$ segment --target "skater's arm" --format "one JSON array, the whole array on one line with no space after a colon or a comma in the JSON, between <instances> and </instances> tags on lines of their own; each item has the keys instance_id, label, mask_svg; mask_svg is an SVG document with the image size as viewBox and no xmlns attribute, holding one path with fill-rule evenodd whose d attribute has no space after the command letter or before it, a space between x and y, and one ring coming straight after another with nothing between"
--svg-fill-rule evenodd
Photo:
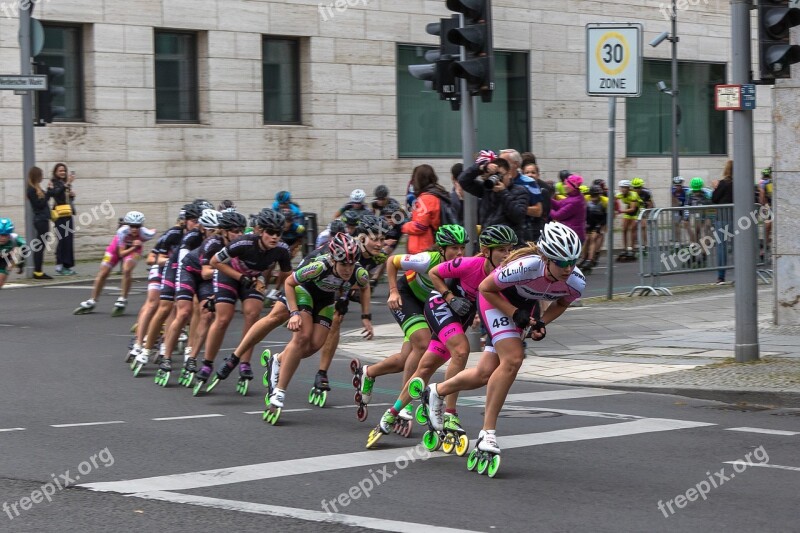
<instances>
[{"instance_id":1,"label":"skater's arm","mask_svg":"<svg viewBox=\"0 0 800 533\"><path fill-rule=\"evenodd\" d=\"M441 277L439 273L439 267L442 265L438 265L429 271L429 278L431 281L433 286L440 294L444 295L443 297L447 303L448 301L448 295L451 300L454 296L445 283L444 278Z\"/></svg>"},{"instance_id":2,"label":"skater's arm","mask_svg":"<svg viewBox=\"0 0 800 533\"><path fill-rule=\"evenodd\" d=\"M371 319L370 307L371 287L368 281L363 284L359 283L360 289L360 303L362 311L362 324L364 328L362 331L366 340L372 340L374 334ZM365 271L364 273L358 272L357 277L358 279L363 280Z\"/></svg>"},{"instance_id":3,"label":"skater's arm","mask_svg":"<svg viewBox=\"0 0 800 533\"><path fill-rule=\"evenodd\" d=\"M285 297L287 302L287 308L289 311L290 317L286 327L291 331L298 331L302 323L301 314L298 307L295 289L299 284L295 277L296 276L289 276L286 280L284 286Z\"/></svg>"},{"instance_id":4,"label":"skater's arm","mask_svg":"<svg viewBox=\"0 0 800 533\"><path fill-rule=\"evenodd\" d=\"M563 298L553 301L542 315L541 319L545 324L549 324L564 313L570 306L570 302Z\"/></svg>"},{"instance_id":5,"label":"skater's arm","mask_svg":"<svg viewBox=\"0 0 800 533\"><path fill-rule=\"evenodd\" d=\"M513 315L517 308L507 300L501 296L500 292L502 289L495 283L494 276L490 275L482 281L479 287L479 291L489 303L495 308L499 310L508 316L513 316Z\"/></svg>"}]
</instances>

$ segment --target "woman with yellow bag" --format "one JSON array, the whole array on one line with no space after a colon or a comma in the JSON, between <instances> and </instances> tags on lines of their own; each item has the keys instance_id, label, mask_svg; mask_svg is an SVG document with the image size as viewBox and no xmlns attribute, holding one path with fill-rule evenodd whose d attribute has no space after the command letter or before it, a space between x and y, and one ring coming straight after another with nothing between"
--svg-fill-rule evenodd
<instances>
[{"instance_id":1,"label":"woman with yellow bag","mask_svg":"<svg viewBox=\"0 0 800 533\"><path fill-rule=\"evenodd\" d=\"M75 176L75 172L68 173L67 166L63 163L57 163L54 167L50 185L51 194L55 201L51 214L55 225L55 231L59 241L56 252L56 273L62 275L72 275L77 274L73 269L75 263L74 258L74 227L72 203L75 197L72 186Z\"/></svg>"}]
</instances>

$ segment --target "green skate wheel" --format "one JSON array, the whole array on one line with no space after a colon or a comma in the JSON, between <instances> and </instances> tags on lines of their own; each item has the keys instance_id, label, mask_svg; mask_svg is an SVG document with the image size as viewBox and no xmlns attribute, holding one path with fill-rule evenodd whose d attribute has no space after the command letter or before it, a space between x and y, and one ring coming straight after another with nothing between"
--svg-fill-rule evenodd
<instances>
[{"instance_id":1,"label":"green skate wheel","mask_svg":"<svg viewBox=\"0 0 800 533\"><path fill-rule=\"evenodd\" d=\"M269 362L271 355L271 353L269 349L267 349L262 352L261 357L261 365L265 367L266 367Z\"/></svg>"},{"instance_id":2,"label":"green skate wheel","mask_svg":"<svg viewBox=\"0 0 800 533\"><path fill-rule=\"evenodd\" d=\"M277 423L281 413L281 408L276 408L275 410L269 409L268 410L268 415L267 422L274 426Z\"/></svg>"},{"instance_id":3,"label":"green skate wheel","mask_svg":"<svg viewBox=\"0 0 800 533\"><path fill-rule=\"evenodd\" d=\"M419 377L414 377L409 383L408 388L408 392L412 399L419 399L422 395L425 385L424 381Z\"/></svg>"},{"instance_id":4,"label":"green skate wheel","mask_svg":"<svg viewBox=\"0 0 800 533\"><path fill-rule=\"evenodd\" d=\"M477 465L478 461L478 454L476 449L473 449L470 453L467 460L467 467L468 471L474 471Z\"/></svg>"},{"instance_id":5,"label":"green skate wheel","mask_svg":"<svg viewBox=\"0 0 800 533\"><path fill-rule=\"evenodd\" d=\"M438 448L440 444L440 440L438 435L435 431L427 430L423 436L423 444L428 451L434 451Z\"/></svg>"},{"instance_id":6,"label":"green skate wheel","mask_svg":"<svg viewBox=\"0 0 800 533\"><path fill-rule=\"evenodd\" d=\"M267 421L269 416L269 411L267 410L266 409L262 415L262 420Z\"/></svg>"},{"instance_id":7,"label":"green skate wheel","mask_svg":"<svg viewBox=\"0 0 800 533\"><path fill-rule=\"evenodd\" d=\"M462 457L466 454L469 448L469 440L466 434L460 434L458 437L455 448L456 454L457 456Z\"/></svg>"},{"instance_id":8,"label":"green skate wheel","mask_svg":"<svg viewBox=\"0 0 800 533\"><path fill-rule=\"evenodd\" d=\"M262 378L262 383L265 388L269 388L269 380L268 371L265 371Z\"/></svg>"},{"instance_id":9,"label":"green skate wheel","mask_svg":"<svg viewBox=\"0 0 800 533\"><path fill-rule=\"evenodd\" d=\"M447 434L444 439L441 446L443 453L450 454L455 450L456 444L453 434Z\"/></svg>"},{"instance_id":10,"label":"green skate wheel","mask_svg":"<svg viewBox=\"0 0 800 533\"><path fill-rule=\"evenodd\" d=\"M479 457L477 468L477 472L481 475L485 473L489 465L489 459L487 459L485 455L481 454L480 459Z\"/></svg>"},{"instance_id":11,"label":"green skate wheel","mask_svg":"<svg viewBox=\"0 0 800 533\"><path fill-rule=\"evenodd\" d=\"M317 405L321 408L325 406L327 398L327 392L329 391L321 391L321 392L319 396L318 403Z\"/></svg>"},{"instance_id":12,"label":"green skate wheel","mask_svg":"<svg viewBox=\"0 0 800 533\"><path fill-rule=\"evenodd\" d=\"M313 387L309 392L308 399L309 404L316 405L317 400L317 396Z\"/></svg>"},{"instance_id":13,"label":"green skate wheel","mask_svg":"<svg viewBox=\"0 0 800 533\"><path fill-rule=\"evenodd\" d=\"M247 395L249 380L241 380L237 385L237 392L243 396Z\"/></svg>"},{"instance_id":14,"label":"green skate wheel","mask_svg":"<svg viewBox=\"0 0 800 533\"><path fill-rule=\"evenodd\" d=\"M217 375L215 374L211 381L206 388L206 392L211 392L218 384L221 381Z\"/></svg>"},{"instance_id":15,"label":"green skate wheel","mask_svg":"<svg viewBox=\"0 0 800 533\"><path fill-rule=\"evenodd\" d=\"M199 393L202 387L204 382L199 380L198 380L194 387L193 388L193 396L197 396Z\"/></svg>"},{"instance_id":16,"label":"green skate wheel","mask_svg":"<svg viewBox=\"0 0 800 533\"><path fill-rule=\"evenodd\" d=\"M140 363L136 363L136 364L133 370L133 376L137 378L144 365Z\"/></svg>"},{"instance_id":17,"label":"green skate wheel","mask_svg":"<svg viewBox=\"0 0 800 533\"><path fill-rule=\"evenodd\" d=\"M415 419L419 425L427 425L428 421L428 417L422 404L420 404L415 411Z\"/></svg>"},{"instance_id":18,"label":"green skate wheel","mask_svg":"<svg viewBox=\"0 0 800 533\"><path fill-rule=\"evenodd\" d=\"M267 408L269 408L270 404L269 399L269 393L267 393L264 397L264 401Z\"/></svg>"},{"instance_id":19,"label":"green skate wheel","mask_svg":"<svg viewBox=\"0 0 800 533\"><path fill-rule=\"evenodd\" d=\"M490 478L494 478L499 469L500 463L500 458L501 459L499 455L494 455L489 462L488 471L488 475Z\"/></svg>"}]
</instances>

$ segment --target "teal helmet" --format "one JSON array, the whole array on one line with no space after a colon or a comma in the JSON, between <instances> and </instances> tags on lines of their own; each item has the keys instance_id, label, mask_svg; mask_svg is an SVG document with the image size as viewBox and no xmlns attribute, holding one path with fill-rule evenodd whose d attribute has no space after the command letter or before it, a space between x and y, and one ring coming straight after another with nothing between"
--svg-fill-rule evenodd
<instances>
[{"instance_id":1,"label":"teal helmet","mask_svg":"<svg viewBox=\"0 0 800 533\"><path fill-rule=\"evenodd\" d=\"M453 245L466 245L469 241L466 231L462 226L454 224L440 226L435 235L436 244L442 247Z\"/></svg>"},{"instance_id":2,"label":"teal helmet","mask_svg":"<svg viewBox=\"0 0 800 533\"><path fill-rule=\"evenodd\" d=\"M0 235L9 235L13 232L15 228L13 222L8 218L0 218Z\"/></svg>"},{"instance_id":3,"label":"teal helmet","mask_svg":"<svg viewBox=\"0 0 800 533\"><path fill-rule=\"evenodd\" d=\"M493 225L485 228L481 233L478 240L481 247L486 247L491 248L512 245L516 245L519 239L513 229L506 225Z\"/></svg>"}]
</instances>

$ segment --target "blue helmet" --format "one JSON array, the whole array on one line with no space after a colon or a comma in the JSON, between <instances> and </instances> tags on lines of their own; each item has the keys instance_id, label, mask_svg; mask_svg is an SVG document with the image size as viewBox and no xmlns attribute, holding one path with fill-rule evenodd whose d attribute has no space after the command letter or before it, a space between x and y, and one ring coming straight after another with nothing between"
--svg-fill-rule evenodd
<instances>
[{"instance_id":1,"label":"blue helmet","mask_svg":"<svg viewBox=\"0 0 800 533\"><path fill-rule=\"evenodd\" d=\"M275 196L275 201L279 203L286 203L290 202L291 198L291 193L288 191L279 191Z\"/></svg>"},{"instance_id":2,"label":"blue helmet","mask_svg":"<svg viewBox=\"0 0 800 533\"><path fill-rule=\"evenodd\" d=\"M15 228L13 223L10 219L6 218L0 218L0 235L9 235L13 232Z\"/></svg>"}]
</instances>

